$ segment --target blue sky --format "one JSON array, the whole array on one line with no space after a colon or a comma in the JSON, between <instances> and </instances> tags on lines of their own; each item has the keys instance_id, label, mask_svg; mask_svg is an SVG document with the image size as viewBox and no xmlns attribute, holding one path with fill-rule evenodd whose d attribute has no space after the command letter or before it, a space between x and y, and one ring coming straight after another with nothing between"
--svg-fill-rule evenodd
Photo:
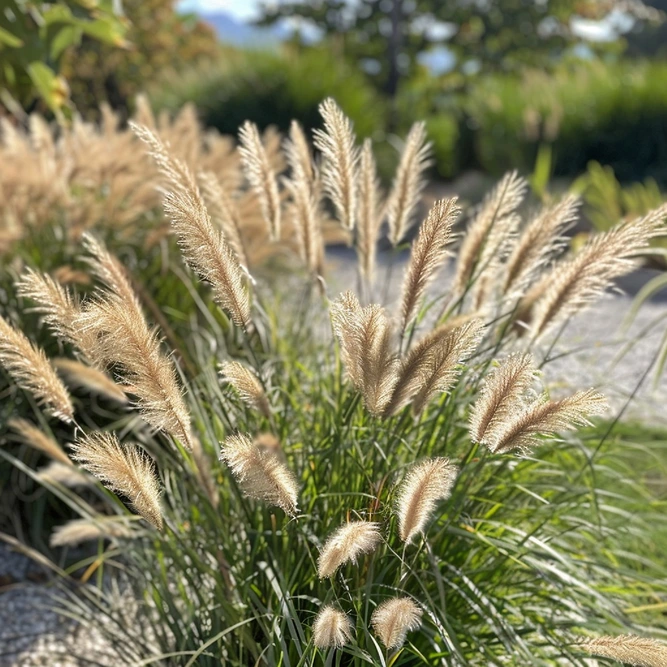
<instances>
[{"instance_id":1,"label":"blue sky","mask_svg":"<svg viewBox=\"0 0 667 667\"><path fill-rule=\"evenodd\" d=\"M178 5L183 9L189 11L203 11L207 12L224 11L229 13L238 18L247 19L254 17L256 8L259 4L259 0L182 0Z\"/></svg>"}]
</instances>

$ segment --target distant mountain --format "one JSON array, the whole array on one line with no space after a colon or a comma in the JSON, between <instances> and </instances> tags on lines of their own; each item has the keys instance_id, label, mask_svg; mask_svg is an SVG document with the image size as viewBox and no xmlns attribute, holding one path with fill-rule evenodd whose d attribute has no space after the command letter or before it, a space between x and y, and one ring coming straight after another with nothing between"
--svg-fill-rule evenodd
<instances>
[{"instance_id":1,"label":"distant mountain","mask_svg":"<svg viewBox=\"0 0 667 667\"><path fill-rule=\"evenodd\" d=\"M244 48L261 47L274 47L286 39L290 35L290 30L284 26L278 25L267 27L259 27L240 21L227 12L220 11L212 13L200 12L199 16L203 21L210 24L215 30L221 42Z\"/></svg>"}]
</instances>

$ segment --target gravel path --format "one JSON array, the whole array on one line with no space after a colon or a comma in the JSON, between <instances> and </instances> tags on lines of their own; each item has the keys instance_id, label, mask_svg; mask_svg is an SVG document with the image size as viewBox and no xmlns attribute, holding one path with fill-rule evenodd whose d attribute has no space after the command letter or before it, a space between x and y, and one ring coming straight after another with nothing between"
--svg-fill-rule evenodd
<instances>
[{"instance_id":1,"label":"gravel path","mask_svg":"<svg viewBox=\"0 0 667 667\"><path fill-rule=\"evenodd\" d=\"M614 415L624 409L624 418L643 419L655 424L667 424L667 414L664 409L667 399L667 368L654 387L655 373L649 370L654 363L667 328L667 292L644 304L629 328L625 329L624 322L631 309L634 296L657 272L643 269L621 280L618 291L607 295L590 308L570 321L560 337L559 342L549 354L550 362L542 368L544 381L555 394L560 391L596 387L608 397ZM395 308L395 302L400 296L403 265L409 256L405 252L395 264L393 270L387 271L387 255L379 257L377 276L380 292L375 298L385 302L381 297L387 292L389 309ZM356 266L354 258L349 251L341 250L334 255L332 276L329 281L329 294L334 295L343 290L356 288ZM442 293L452 281L453 271L451 266L445 268L431 289L432 294ZM541 359L549 351L545 348L535 352L536 358ZM628 404L628 399L635 392L635 398Z\"/></svg>"},{"instance_id":2,"label":"gravel path","mask_svg":"<svg viewBox=\"0 0 667 667\"><path fill-rule=\"evenodd\" d=\"M667 402L667 371L654 388L652 372L644 377L654 360L667 324L667 319L645 332L650 325L667 314L666 301L655 300L644 305L631 328L623 334L621 325L632 304L632 297L651 275L644 272L633 276L622 285L628 294L608 297L569 324L562 337L568 346L558 345L550 355L556 358L545 367L544 380L556 394L560 390L596 386L609 397L614 415L625 408L625 418L640 418L656 424L667 424L667 416L664 407ZM39 578L39 572L26 557L13 552L0 542L0 667L36 667L42 665L52 667L76 667L93 664L105 666L122 665L126 663L108 658L108 649L99 637L59 617L52 611L53 601L49 587L29 580ZM332 260L334 268L329 283L330 294L355 286L354 265L348 252L334 253ZM400 295L400 268L396 268L387 290L390 295ZM633 341L632 349L618 358L628 341ZM381 266L379 274L384 288L385 267ZM438 283L445 286L449 278L446 272ZM628 405L628 397L638 389L635 398Z\"/></svg>"},{"instance_id":3,"label":"gravel path","mask_svg":"<svg viewBox=\"0 0 667 667\"><path fill-rule=\"evenodd\" d=\"M0 667L82 667L86 665L96 665L106 667L119 666L123 663L108 658L103 639L59 616L52 610L56 603L53 590L47 583L47 573L26 556L16 552L0 541Z\"/></svg>"}]
</instances>

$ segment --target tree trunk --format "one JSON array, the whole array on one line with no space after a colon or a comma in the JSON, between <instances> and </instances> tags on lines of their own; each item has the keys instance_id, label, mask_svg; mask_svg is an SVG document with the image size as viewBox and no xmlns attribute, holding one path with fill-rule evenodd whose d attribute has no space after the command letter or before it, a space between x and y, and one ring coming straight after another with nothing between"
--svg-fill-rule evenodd
<instances>
[{"instance_id":1,"label":"tree trunk","mask_svg":"<svg viewBox=\"0 0 667 667\"><path fill-rule=\"evenodd\" d=\"M385 91L390 98L394 99L397 93L400 76L398 63L403 39L403 0L393 0L390 13L391 31L388 41L388 72L385 87Z\"/></svg>"}]
</instances>

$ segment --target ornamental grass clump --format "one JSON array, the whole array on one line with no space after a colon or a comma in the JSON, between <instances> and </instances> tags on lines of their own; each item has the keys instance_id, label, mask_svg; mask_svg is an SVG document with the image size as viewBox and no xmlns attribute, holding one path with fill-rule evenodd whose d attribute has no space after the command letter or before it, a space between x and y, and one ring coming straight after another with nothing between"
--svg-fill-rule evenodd
<instances>
[{"instance_id":1,"label":"ornamental grass clump","mask_svg":"<svg viewBox=\"0 0 667 667\"><path fill-rule=\"evenodd\" d=\"M552 326L587 306L646 249L667 209L595 237L580 251L567 251L561 235L571 222L577 202L565 197L524 223L520 207L527 185L515 172L506 176L472 216L457 251L452 228L464 217L456 199L440 199L427 211L402 272L402 289L377 279L385 269L375 251L385 220L394 246L401 242L419 207L429 148L423 124L410 131L388 201L380 194L371 143L358 146L351 123L332 99L322 103L323 127L315 133L315 154L298 124L285 142L262 143L254 126L246 125L224 161L242 164L242 194L210 164L211 154L183 157L169 139L168 126L134 123L156 170L164 211L187 268L177 274L203 319L193 318L184 349L170 349L162 329L175 309L164 310L156 327L125 266L91 233L82 242L93 286L81 299L35 268L17 283L25 308L35 309L75 359L56 366L89 390L114 395L103 418L72 397L42 350L8 323L3 323L0 360L19 386L50 414L58 417L61 445L24 420L12 422L19 436L63 468L97 481L83 493L61 473L41 474L15 458L14 464L63 498L78 516L55 529L51 542L58 547L96 541L96 562L86 561L88 575L96 568L99 586L62 589L68 613L106 634L125 662L203 665L424 665L585 664L590 654L648 661L661 656L658 640L608 640L615 636L659 633L659 623L646 611L667 589L658 566L641 565L612 542L628 527L609 498L593 484L609 471L597 462L596 445L572 434L605 410L605 399L593 387L550 395L545 347L559 344ZM289 246L303 269L270 283L253 273L255 253L243 220L246 195L259 210L265 254ZM341 291L325 280L325 232L333 216L358 255L359 291ZM631 516L637 544L649 535L648 513ZM453 280L443 274L449 255L457 255ZM117 607L120 588L132 599L131 610ZM98 384L84 381L85 369L97 374ZM380 303L379 292L390 292L390 303Z\"/></svg>"}]
</instances>

